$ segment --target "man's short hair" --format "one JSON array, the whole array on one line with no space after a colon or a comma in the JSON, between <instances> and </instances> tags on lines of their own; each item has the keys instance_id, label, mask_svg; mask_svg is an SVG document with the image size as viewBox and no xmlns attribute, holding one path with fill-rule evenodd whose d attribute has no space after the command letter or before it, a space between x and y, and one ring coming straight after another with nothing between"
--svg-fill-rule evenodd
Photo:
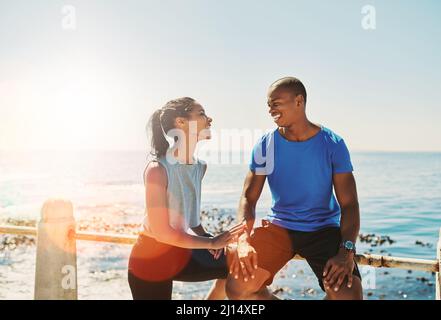
<instances>
[{"instance_id":1,"label":"man's short hair","mask_svg":"<svg viewBox=\"0 0 441 320\"><path fill-rule=\"evenodd\" d=\"M306 105L307 97L306 89L300 80L294 77L285 77L280 79L279 79L272 83L270 87L270 91L273 91L277 89L285 89L293 93L294 97L295 97L299 94L303 96Z\"/></svg>"}]
</instances>

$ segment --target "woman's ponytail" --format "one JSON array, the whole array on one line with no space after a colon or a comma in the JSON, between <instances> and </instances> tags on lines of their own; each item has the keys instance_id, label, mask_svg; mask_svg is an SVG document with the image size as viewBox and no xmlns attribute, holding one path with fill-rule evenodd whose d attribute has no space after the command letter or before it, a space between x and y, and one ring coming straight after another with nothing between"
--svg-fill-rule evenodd
<instances>
[{"instance_id":1,"label":"woman's ponytail","mask_svg":"<svg viewBox=\"0 0 441 320\"><path fill-rule=\"evenodd\" d=\"M165 137L161 122L161 117L162 109L159 109L154 112L149 121L149 125L151 129L151 150L150 154L157 158L159 158L165 155L167 151L170 146L169 143Z\"/></svg>"},{"instance_id":2,"label":"woman's ponytail","mask_svg":"<svg viewBox=\"0 0 441 320\"><path fill-rule=\"evenodd\" d=\"M188 97L184 97L168 101L164 107L155 111L148 122L149 132L151 136L151 149L150 153L153 157L158 158L165 156L170 145L165 136L169 131L174 128L174 120L178 117L188 118L188 115L196 102L194 99ZM177 137L175 137L175 142Z\"/></svg>"}]
</instances>

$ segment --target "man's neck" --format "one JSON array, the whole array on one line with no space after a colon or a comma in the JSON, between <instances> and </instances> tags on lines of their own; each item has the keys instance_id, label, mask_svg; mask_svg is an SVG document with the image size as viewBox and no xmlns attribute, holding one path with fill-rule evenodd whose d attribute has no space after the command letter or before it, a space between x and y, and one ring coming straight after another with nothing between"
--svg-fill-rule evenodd
<instances>
[{"instance_id":1,"label":"man's neck","mask_svg":"<svg viewBox=\"0 0 441 320\"><path fill-rule=\"evenodd\" d=\"M307 140L312 137L317 133L319 129L316 125L312 123L306 118L304 120L294 123L287 127L279 127L279 131L287 140L300 142Z\"/></svg>"}]
</instances>

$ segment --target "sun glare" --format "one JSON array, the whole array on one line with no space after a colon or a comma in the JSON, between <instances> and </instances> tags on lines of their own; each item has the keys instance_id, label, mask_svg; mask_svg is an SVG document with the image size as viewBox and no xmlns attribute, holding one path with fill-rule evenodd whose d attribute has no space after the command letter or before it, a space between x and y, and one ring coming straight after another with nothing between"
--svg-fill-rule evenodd
<instances>
[{"instance_id":1,"label":"sun glare","mask_svg":"<svg viewBox=\"0 0 441 320\"><path fill-rule=\"evenodd\" d=\"M58 68L51 68L52 72L44 74L38 73L23 75L11 86L9 92L5 93L10 120L8 129L13 131L16 141L12 142L12 148L24 149L33 147L56 150L77 149L85 149L92 148L99 141L106 137L106 130L116 118L115 110L120 99L119 92L113 78L94 70L90 70L80 67L71 67L66 69Z\"/></svg>"}]
</instances>

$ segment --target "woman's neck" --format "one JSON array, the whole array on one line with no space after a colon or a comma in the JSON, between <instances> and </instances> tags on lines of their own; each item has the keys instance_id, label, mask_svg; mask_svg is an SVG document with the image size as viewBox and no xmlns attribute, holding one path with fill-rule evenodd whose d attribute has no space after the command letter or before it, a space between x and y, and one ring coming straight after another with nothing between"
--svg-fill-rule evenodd
<instances>
[{"instance_id":1,"label":"woman's neck","mask_svg":"<svg viewBox=\"0 0 441 320\"><path fill-rule=\"evenodd\" d=\"M196 147L196 143L189 141L189 139L186 139L185 144L184 143L180 143L178 142L173 154L176 159L181 163L189 164L193 164L194 162L194 154Z\"/></svg>"}]
</instances>

